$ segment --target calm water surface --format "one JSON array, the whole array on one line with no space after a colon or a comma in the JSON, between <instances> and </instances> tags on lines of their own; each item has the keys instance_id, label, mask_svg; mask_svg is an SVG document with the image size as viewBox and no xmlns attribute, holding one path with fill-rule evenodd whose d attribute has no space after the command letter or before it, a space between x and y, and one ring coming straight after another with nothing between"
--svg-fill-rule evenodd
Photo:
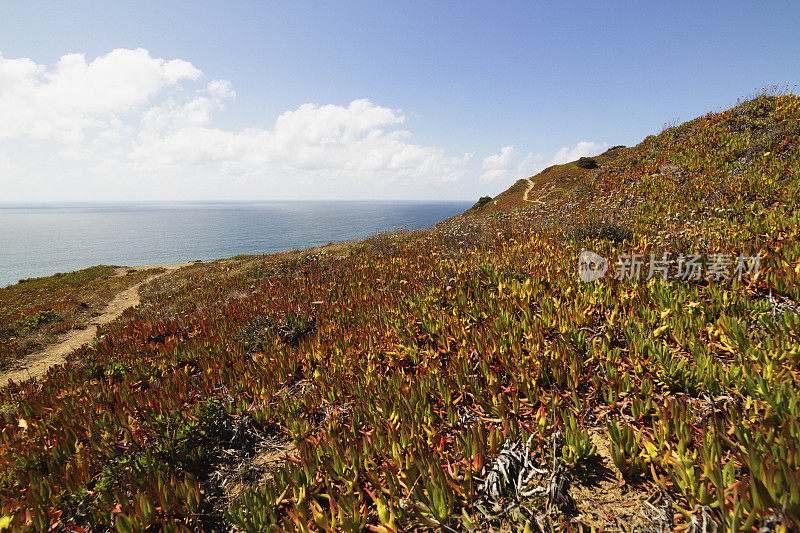
<instances>
[{"instance_id":1,"label":"calm water surface","mask_svg":"<svg viewBox=\"0 0 800 533\"><path fill-rule=\"evenodd\" d=\"M464 202L174 202L153 203L61 204L0 204L0 287L16 282L20 278L44 276L103 264L126 265L168 264L229 257L240 254L262 254L306 248L345 240L363 238L379 232L398 228L419 229L429 227L468 208L471 204Z\"/></svg>"}]
</instances>

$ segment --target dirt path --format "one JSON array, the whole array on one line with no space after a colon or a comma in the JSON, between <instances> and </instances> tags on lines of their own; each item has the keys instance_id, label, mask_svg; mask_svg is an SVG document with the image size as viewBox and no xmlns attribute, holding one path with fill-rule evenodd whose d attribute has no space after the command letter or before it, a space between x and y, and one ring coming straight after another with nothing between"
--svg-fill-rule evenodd
<instances>
[{"instance_id":1,"label":"dirt path","mask_svg":"<svg viewBox=\"0 0 800 533\"><path fill-rule=\"evenodd\" d=\"M652 487L649 483L627 484L613 461L611 453L611 442L605 431L590 431L590 436L597 451L596 461L592 465L583 479L579 478L573 486L572 494L583 523L597 530L604 530L608 532L631 530L648 498ZM658 531L656 528L648 531Z\"/></svg>"},{"instance_id":2,"label":"dirt path","mask_svg":"<svg viewBox=\"0 0 800 533\"><path fill-rule=\"evenodd\" d=\"M120 292L84 330L72 330L63 335L59 341L30 354L14 364L12 368L0 375L0 387L4 387L11 380L17 383L33 378L37 378L44 374L51 367L65 362L65 356L92 340L97 332L98 327L109 323L119 317L127 308L137 306L140 302L138 290L143 285L157 278L180 268L195 263L186 263L173 265L158 265L131 267L135 270L142 270L154 268L163 268L167 271L149 277L142 281ZM118 275L124 275L130 268L122 267L117 271Z\"/></svg>"},{"instance_id":3,"label":"dirt path","mask_svg":"<svg viewBox=\"0 0 800 533\"><path fill-rule=\"evenodd\" d=\"M543 205L547 205L547 202L541 200L552 192L552 187L539 198L535 199L530 199L529 194L535 186L533 179L529 177L530 178L526 178L528 182L528 185L522 196L523 201L536 204Z\"/></svg>"},{"instance_id":4,"label":"dirt path","mask_svg":"<svg viewBox=\"0 0 800 533\"><path fill-rule=\"evenodd\" d=\"M528 182L528 187L524 192L522 196L523 201L532 203L541 204L545 203L539 199L533 200L529 199L529 195L530 191L534 188L534 184L532 178L528 177L530 178L526 178Z\"/></svg>"},{"instance_id":5,"label":"dirt path","mask_svg":"<svg viewBox=\"0 0 800 533\"><path fill-rule=\"evenodd\" d=\"M528 182L528 186L526 190L524 192L522 196L523 201L529 202L533 201L528 199L528 196L530 192L534 186L532 179L529 177L530 178L526 178Z\"/></svg>"}]
</instances>

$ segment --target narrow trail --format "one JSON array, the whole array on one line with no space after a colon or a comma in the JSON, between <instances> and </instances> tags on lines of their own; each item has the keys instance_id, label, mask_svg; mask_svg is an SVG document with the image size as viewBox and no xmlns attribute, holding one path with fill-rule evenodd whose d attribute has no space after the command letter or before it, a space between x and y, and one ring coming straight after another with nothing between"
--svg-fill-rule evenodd
<instances>
[{"instance_id":1,"label":"narrow trail","mask_svg":"<svg viewBox=\"0 0 800 533\"><path fill-rule=\"evenodd\" d=\"M528 182L528 186L526 190L524 192L522 196L523 201L530 202L534 202L528 198L529 192L533 189L534 185L532 180L529 176L529 178L526 178Z\"/></svg>"},{"instance_id":2,"label":"narrow trail","mask_svg":"<svg viewBox=\"0 0 800 533\"><path fill-rule=\"evenodd\" d=\"M533 200L529 199L529 195L530 191L534 188L534 184L533 179L529 177L530 178L526 178L528 182L528 187L524 192L522 196L523 201L536 204L545 205L545 202L540 199Z\"/></svg>"},{"instance_id":3,"label":"narrow trail","mask_svg":"<svg viewBox=\"0 0 800 533\"><path fill-rule=\"evenodd\" d=\"M140 299L138 291L142 285L175 270L194 263L185 263L173 265L158 265L131 267L135 270L142 270L154 268L164 268L165 272L153 275L138 283L120 292L84 330L71 330L64 334L58 342L45 347L16 362L12 368L0 374L0 387L4 387L12 380L17 383L33 378L37 378L45 374L49 368L65 362L65 356L89 342L95 337L98 327L109 323L116 319L128 308L134 307L140 303ZM131 269L123 267L118 271L118 275L122 275Z\"/></svg>"},{"instance_id":4,"label":"narrow trail","mask_svg":"<svg viewBox=\"0 0 800 533\"><path fill-rule=\"evenodd\" d=\"M526 178L528 185L526 189L522 195L522 200L526 202L541 205L547 205L550 203L542 199L548 197L554 191L554 187L551 183L547 189L541 192L539 198L534 199L530 199L529 196L535 185L533 178L529 177L530 178Z\"/></svg>"}]
</instances>

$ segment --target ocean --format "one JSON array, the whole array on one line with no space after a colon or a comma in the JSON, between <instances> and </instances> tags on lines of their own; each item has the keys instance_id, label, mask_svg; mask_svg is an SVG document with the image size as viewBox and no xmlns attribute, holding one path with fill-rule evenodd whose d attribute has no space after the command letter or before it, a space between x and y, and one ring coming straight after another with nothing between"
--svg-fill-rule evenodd
<instances>
[{"instance_id":1,"label":"ocean","mask_svg":"<svg viewBox=\"0 0 800 533\"><path fill-rule=\"evenodd\" d=\"M45 276L101 264L127 266L180 263L195 260L219 259L241 254L264 254L300 249L368 236L401 228L412 230L426 228L465 210L472 204L466 202L302 202L186 202L63 204L0 204L0 287L15 283L22 278Z\"/></svg>"}]
</instances>

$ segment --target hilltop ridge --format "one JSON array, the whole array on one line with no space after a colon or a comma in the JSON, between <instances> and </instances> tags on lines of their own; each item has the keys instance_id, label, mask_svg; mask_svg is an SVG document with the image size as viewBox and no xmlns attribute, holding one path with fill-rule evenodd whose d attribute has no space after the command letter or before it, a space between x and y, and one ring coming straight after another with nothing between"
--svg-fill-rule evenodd
<instances>
[{"instance_id":1,"label":"hilltop ridge","mask_svg":"<svg viewBox=\"0 0 800 533\"><path fill-rule=\"evenodd\" d=\"M591 173L594 168L582 168L576 160L568 163L549 166L534 176L517 180L511 187L497 195L489 202L481 206L477 204L466 212L472 214L487 214L527 207L531 204L539 204L551 202L567 193L580 183L585 176ZM624 146L614 146L601 154L586 159L594 161L599 165L603 165L617 158Z\"/></svg>"},{"instance_id":2,"label":"hilltop ridge","mask_svg":"<svg viewBox=\"0 0 800 533\"><path fill-rule=\"evenodd\" d=\"M468 210L465 214L490 214L545 205L558 210L571 201L594 215L619 218L630 217L630 223L640 218L643 201L642 194L646 194L646 203L659 211L690 211L697 207L742 202L767 208L789 203L791 193L796 192L791 180L799 127L795 116L796 97L763 95L721 112L707 114L677 126L666 128L658 135L651 135L634 147L616 147L594 158L600 166L594 169L581 169L574 162L550 167L533 177L521 179L485 206ZM624 192L629 199L617 198ZM760 179L766 173L771 179Z\"/></svg>"}]
</instances>

